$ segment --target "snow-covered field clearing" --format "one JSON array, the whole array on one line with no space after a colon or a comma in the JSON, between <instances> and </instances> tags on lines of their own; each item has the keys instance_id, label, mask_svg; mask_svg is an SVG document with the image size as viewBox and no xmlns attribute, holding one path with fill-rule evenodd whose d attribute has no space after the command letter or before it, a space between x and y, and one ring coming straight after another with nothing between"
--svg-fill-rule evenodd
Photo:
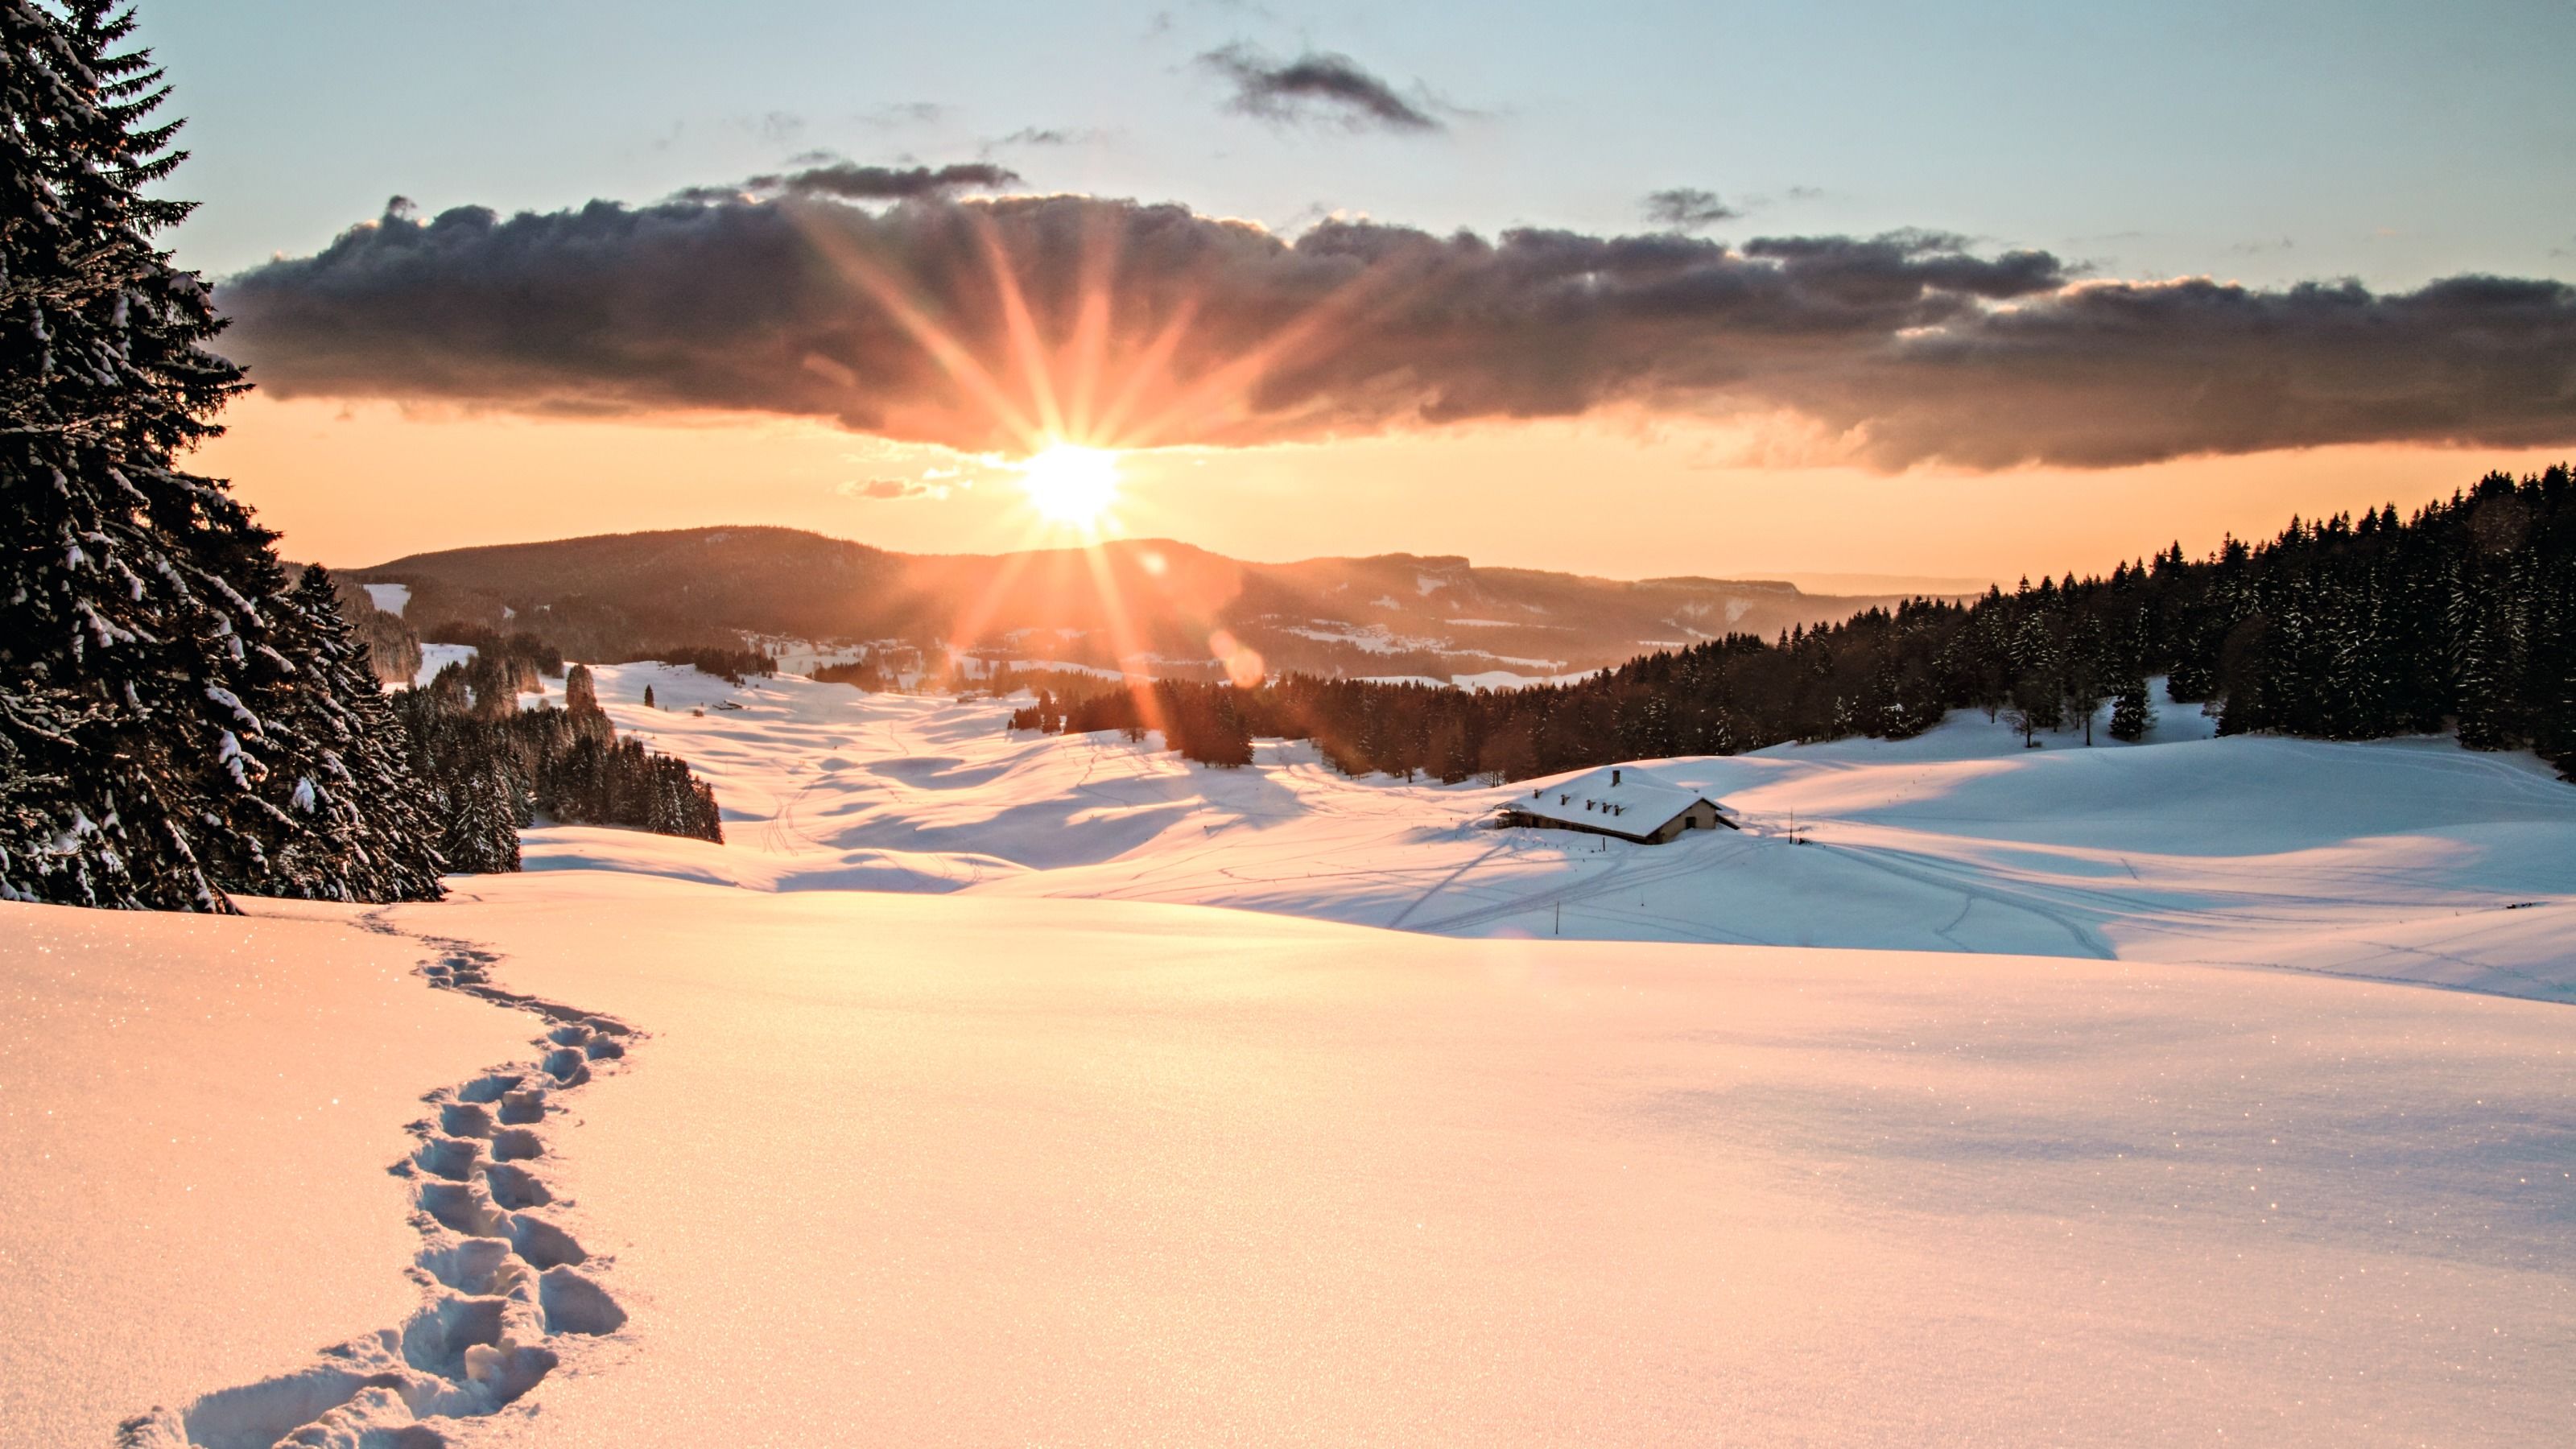
<instances>
[{"instance_id":1,"label":"snow-covered field clearing","mask_svg":"<svg viewBox=\"0 0 2576 1449\"><path fill-rule=\"evenodd\" d=\"M558 873L470 880L453 902L384 913L401 931L482 943L498 985L620 1016L651 1034L546 1125L533 1173L627 1315L611 1337L539 1332L533 1307L400 1279L424 1245L389 1198L455 1184L385 1176L416 1089L518 1046L524 1016L456 1025L457 1001L419 987L408 1018L437 1029L439 1059L374 1062L366 1144L326 1182L280 1173L298 1150L241 1116L258 1076L346 1042L346 1022L186 1020L163 1044L219 1081L98 1083L79 1168L36 1166L31 1209L11 1205L12 1252L48 1270L7 1284L8 1442L102 1442L113 1416L164 1398L177 1422L210 1421L185 1393L304 1371L316 1346L401 1322L423 1292L460 1326L421 1358L543 1348L562 1363L498 1414L426 1420L444 1443L506 1445L1644 1443L2542 1444L2564 1427L2576 1330L2575 1059L2563 1006L2291 974L2058 958L1436 938L1245 913L1119 902L757 892L630 875ZM8 972L73 930L146 1001L290 922L202 923L5 906ZM196 1127L177 1157L236 1200L181 1252L137 1229L101 1242L71 1196L116 1203L151 1186L129 1162L177 1120ZM395 1384L440 1387L405 1345L331 1376L287 1409L390 1431L409 1418ZM346 1260L351 1291L318 1301L290 1293L320 1259Z\"/></svg>"},{"instance_id":2,"label":"snow-covered field clearing","mask_svg":"<svg viewBox=\"0 0 2576 1449\"><path fill-rule=\"evenodd\" d=\"M0 1443L98 1443L158 1403L135 1443L402 1445L1655 1443L2546 1444L2576 1407L2575 794L2525 760L2418 743L2201 740L2198 714L2164 705L2165 743L2030 751L1977 717L1903 744L1858 742L1656 767L1729 803L1752 827L1654 847L1475 827L1507 790L1343 781L1302 747L1265 745L1253 769L1208 771L1115 739L1006 735L1002 707L634 665L598 671L608 710L713 778L729 810L726 847L590 828L531 831L526 876L459 879L450 902L375 911L252 902L245 922L0 906ZM564 1006L546 1020L430 986L415 962Z\"/></svg>"},{"instance_id":3,"label":"snow-covered field clearing","mask_svg":"<svg viewBox=\"0 0 2576 1449\"><path fill-rule=\"evenodd\" d=\"M418 1144L403 1127L422 1113L421 1094L526 1051L525 1020L457 995L429 992L414 971L419 943L351 928L346 911L295 912L328 919L224 919L0 904L0 1445L102 1445L126 1416L305 1367L323 1342L405 1322L421 1295L402 1273L423 1243L407 1221L411 1187L385 1170Z\"/></svg>"},{"instance_id":4,"label":"snow-covered field clearing","mask_svg":"<svg viewBox=\"0 0 2576 1449\"><path fill-rule=\"evenodd\" d=\"M1214 771L1108 734L1064 738L1006 732L1007 703L886 695L784 677L737 688L686 669L644 665L599 669L599 695L619 726L687 759L715 783L729 817L725 847L597 829L540 829L527 837L530 869L597 866L772 889L951 890L1213 904L1434 933L1968 951L2287 967L2576 1001L2576 792L2526 755L2474 755L2442 740L2342 744L2275 738L2214 739L2197 708L2161 703L2157 733L2136 747L2062 733L2027 751L2010 729L1968 712L1910 742L1859 740L1658 764L1657 773L1722 800L1748 826L1648 847L1575 834L1480 829L1493 807L1520 789L1344 780L1301 744L1261 743L1253 768ZM640 705L648 681L664 710Z\"/></svg>"}]
</instances>

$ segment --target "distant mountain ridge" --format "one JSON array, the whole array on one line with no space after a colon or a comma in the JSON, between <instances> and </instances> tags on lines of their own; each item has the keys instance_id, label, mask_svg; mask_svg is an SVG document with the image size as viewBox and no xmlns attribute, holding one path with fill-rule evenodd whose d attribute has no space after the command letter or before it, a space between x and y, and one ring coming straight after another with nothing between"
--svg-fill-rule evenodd
<instances>
[{"instance_id":1,"label":"distant mountain ridge","mask_svg":"<svg viewBox=\"0 0 2576 1449\"><path fill-rule=\"evenodd\" d=\"M794 529L762 526L702 528L475 547L416 554L348 574L356 582L408 585L407 619L425 629L449 622L536 630L574 657L626 652L643 640L678 643L742 634L821 641L900 641L930 652L941 644L988 659L1043 661L1162 674L1205 674L1228 651L1256 650L1270 670L1371 677L1551 677L1735 632L1764 634L1837 620L1900 595L1809 595L1786 581L1673 577L1626 581L1530 569L1478 567L1462 556L1393 554L1263 565L1160 539L1000 554L910 555Z\"/></svg>"}]
</instances>

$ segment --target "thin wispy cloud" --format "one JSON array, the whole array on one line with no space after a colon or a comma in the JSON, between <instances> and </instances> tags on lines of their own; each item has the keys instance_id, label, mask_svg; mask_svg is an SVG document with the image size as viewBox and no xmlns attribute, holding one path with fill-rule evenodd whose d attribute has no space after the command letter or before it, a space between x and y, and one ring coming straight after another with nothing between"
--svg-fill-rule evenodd
<instances>
[{"instance_id":1,"label":"thin wispy cloud","mask_svg":"<svg viewBox=\"0 0 2576 1449\"><path fill-rule=\"evenodd\" d=\"M939 501L947 499L951 493L950 485L897 478L874 478L844 482L836 489L842 496L862 500L905 500L924 499Z\"/></svg>"},{"instance_id":2,"label":"thin wispy cloud","mask_svg":"<svg viewBox=\"0 0 2576 1449\"><path fill-rule=\"evenodd\" d=\"M905 200L947 196L963 190L997 190L1017 185L1023 178L1008 168L984 162L928 166L892 167L834 161L793 171L753 176L734 186L686 188L675 197L681 201L712 202L771 196L825 197L842 200Z\"/></svg>"},{"instance_id":3,"label":"thin wispy cloud","mask_svg":"<svg viewBox=\"0 0 2576 1449\"><path fill-rule=\"evenodd\" d=\"M1116 133L1107 129L1084 127L1043 127L1029 126L981 142L978 149L986 154L1001 150L1018 148L1051 149L1103 144L1114 139Z\"/></svg>"},{"instance_id":4,"label":"thin wispy cloud","mask_svg":"<svg viewBox=\"0 0 2576 1449\"><path fill-rule=\"evenodd\" d=\"M882 129L935 124L948 113L945 107L934 102L916 101L884 104L859 113L856 118L862 124Z\"/></svg>"},{"instance_id":5,"label":"thin wispy cloud","mask_svg":"<svg viewBox=\"0 0 2576 1449\"><path fill-rule=\"evenodd\" d=\"M221 284L231 346L274 396L402 399L589 415L729 410L824 418L864 434L980 452L1022 447L1010 414L1033 415L1029 366L1087 338L1104 394L1132 380L1151 443L1244 444L1630 408L1679 417L1801 417L1844 456L1878 466L2124 465L2183 456L2376 441L2536 447L2576 443L2576 288L2558 280L2461 276L2384 294L2347 280L2264 289L2213 280L2099 281L2044 250L1988 252L1941 233L1761 237L1736 248L1670 231L1625 237L1524 229L1489 238L1337 217L1292 238L1177 207L1073 195L972 200L929 194L878 212L804 192L767 201L582 208L509 217L470 207L426 219L396 212L348 232L318 255L275 262Z\"/></svg>"},{"instance_id":6,"label":"thin wispy cloud","mask_svg":"<svg viewBox=\"0 0 2576 1449\"><path fill-rule=\"evenodd\" d=\"M1227 104L1234 111L1281 123L1323 122L1350 128L1422 133L1444 130L1446 125L1433 113L1427 91L1410 98L1345 54L1311 51L1286 59L1274 57L1249 44L1239 41L1200 55L1199 63L1229 80L1233 89Z\"/></svg>"},{"instance_id":7,"label":"thin wispy cloud","mask_svg":"<svg viewBox=\"0 0 2576 1449\"><path fill-rule=\"evenodd\" d=\"M1742 215L1741 211L1724 203L1716 192L1694 187L1677 187L1651 192L1643 200L1641 208L1646 219L1656 225L1677 231L1696 231Z\"/></svg>"}]
</instances>

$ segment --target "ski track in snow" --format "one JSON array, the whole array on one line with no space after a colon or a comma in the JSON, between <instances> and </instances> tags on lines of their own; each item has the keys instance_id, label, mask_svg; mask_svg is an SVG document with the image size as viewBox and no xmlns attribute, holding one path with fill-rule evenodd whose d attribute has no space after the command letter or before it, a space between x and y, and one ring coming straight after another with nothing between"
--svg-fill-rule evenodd
<instances>
[{"instance_id":1,"label":"ski track in snow","mask_svg":"<svg viewBox=\"0 0 2576 1449\"><path fill-rule=\"evenodd\" d=\"M285 1374L204 1394L175 1411L160 1405L119 1425L117 1449L306 1449L440 1449L452 1442L435 1421L490 1416L520 1400L563 1363L558 1344L615 1333L628 1316L600 1280L610 1260L592 1253L556 1217L573 1202L558 1198L542 1173L549 1117L564 1110L560 1099L626 1058L627 1043L641 1035L620 1020L495 987L488 972L502 957L471 942L404 931L390 924L382 907L356 918L358 928L417 941L436 954L417 968L429 985L534 1015L544 1023L531 1060L501 1065L423 1098L434 1114L407 1125L418 1146L387 1170L412 1181L412 1221L424 1241L407 1272L423 1293L419 1307L401 1326L368 1333L321 1351L314 1363Z\"/></svg>"}]
</instances>

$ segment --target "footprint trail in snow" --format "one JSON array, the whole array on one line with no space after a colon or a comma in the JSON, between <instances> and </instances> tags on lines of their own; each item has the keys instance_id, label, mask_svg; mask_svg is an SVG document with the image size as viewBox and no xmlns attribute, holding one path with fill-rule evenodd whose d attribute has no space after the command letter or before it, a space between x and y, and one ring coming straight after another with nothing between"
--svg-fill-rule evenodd
<instances>
[{"instance_id":1,"label":"footprint trail in snow","mask_svg":"<svg viewBox=\"0 0 2576 1449\"><path fill-rule=\"evenodd\" d=\"M118 1449L437 1449L451 1442L438 1421L491 1415L523 1397L559 1366L566 1337L616 1333L628 1317L600 1280L607 1261L588 1252L557 1215L571 1205L545 1177L546 1128L564 1096L622 1060L635 1031L620 1021L494 987L488 970L500 957L469 942L413 935L438 954L419 968L432 985L535 1014L547 1028L531 1042L538 1055L429 1094L430 1116L408 1125L417 1145L388 1170L411 1181L412 1220L424 1241L407 1273L421 1289L421 1304L401 1326L371 1332L324 1350L304 1369L202 1395L175 1410L161 1405L120 1425ZM372 912L357 923L381 934L406 935Z\"/></svg>"}]
</instances>

